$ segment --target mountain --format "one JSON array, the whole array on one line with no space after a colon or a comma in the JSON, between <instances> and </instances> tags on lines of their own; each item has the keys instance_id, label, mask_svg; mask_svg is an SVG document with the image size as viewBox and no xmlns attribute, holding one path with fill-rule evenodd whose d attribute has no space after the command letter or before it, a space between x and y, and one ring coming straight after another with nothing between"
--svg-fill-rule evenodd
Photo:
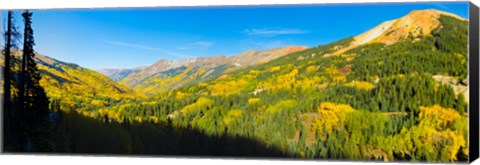
<instances>
[{"instance_id":1,"label":"mountain","mask_svg":"<svg viewBox=\"0 0 480 165\"><path fill-rule=\"evenodd\" d=\"M75 110L80 110L84 108L95 106L104 108L114 102L136 98L142 98L143 94L137 94L128 87L124 86L97 72L80 66L76 64L59 61L53 58L36 53L35 58L41 77L40 84L46 91L51 101L59 101L59 104L64 105L69 105L69 107L79 107ZM18 51L14 51L15 55L18 60L20 56ZM1 62L3 64L3 58Z\"/></svg>"},{"instance_id":2,"label":"mountain","mask_svg":"<svg viewBox=\"0 0 480 165\"><path fill-rule=\"evenodd\" d=\"M355 37L352 43L348 46L326 55L327 56L333 55L337 55L354 48L365 44L372 43L378 43L393 44L401 40L409 37L413 38L421 36L430 36L432 31L440 26L441 26L440 19L440 15L449 16L462 21L466 21L466 19L454 14L446 12L433 9L428 9L426 10L413 10L408 14L400 18L383 22L370 30L359 35Z\"/></svg>"},{"instance_id":3,"label":"mountain","mask_svg":"<svg viewBox=\"0 0 480 165\"><path fill-rule=\"evenodd\" d=\"M193 84L231 72L240 68L244 68L258 65L281 59L287 55L295 52L304 51L307 47L292 46L268 50L250 50L234 56L216 56L177 60L167 60L163 59L158 61L154 64L149 66L130 69L103 69L99 71L101 73L120 83L130 87L137 92L151 94L156 94L171 90L183 86ZM417 41L424 37L431 37L434 31L441 28L440 16L448 16L461 21L466 21L464 18L450 13L432 9L426 10L415 10L400 18L383 22L370 30L356 36L326 45L331 49L312 53L311 56L319 55L325 57L340 55L351 50L367 45L376 43L381 44L391 45L409 38L413 39ZM307 57L298 57L302 59Z\"/></svg>"},{"instance_id":4,"label":"mountain","mask_svg":"<svg viewBox=\"0 0 480 165\"><path fill-rule=\"evenodd\" d=\"M105 76L93 70L87 69L75 64L67 63L45 56L36 53L36 61L38 65L39 71L42 76L41 85L48 91L49 95L54 96L56 95L60 96L65 93L77 95L87 95L120 99L122 94L131 94L134 92L127 87L119 84Z\"/></svg>"},{"instance_id":5,"label":"mountain","mask_svg":"<svg viewBox=\"0 0 480 165\"><path fill-rule=\"evenodd\" d=\"M209 135L216 136L225 134L259 140L268 146L280 148L285 153L302 158L324 158L378 160L390 161L395 160L422 160L447 162L468 160L468 104L462 92L455 89L459 85L468 86L465 82L468 77L467 61L468 53L468 21L454 15L434 10L412 11L402 18L386 22L360 35L288 54L264 63L230 71L226 69L217 77L200 82L190 81L200 77L191 73L205 73L214 68L193 72L196 67L183 65L156 73L137 84L148 85L146 91L179 84L183 84L165 93L134 102L121 103L109 109L109 113L115 121L123 121L126 117L129 121L168 123L177 127L185 127L197 129ZM243 64L227 63L229 68ZM228 61L230 57L216 57ZM213 68L220 64L211 62ZM165 65L174 62L162 61ZM192 83L186 86L187 80Z\"/></svg>"},{"instance_id":6,"label":"mountain","mask_svg":"<svg viewBox=\"0 0 480 165\"><path fill-rule=\"evenodd\" d=\"M141 92L150 93L148 94L158 93L179 87L184 85L206 80L206 79L217 76L225 72L234 70L241 68L262 64L286 55L306 49L308 47L298 46L290 46L267 50L249 50L237 55L229 56L220 56L204 57L176 60L167 60L163 59L158 61L152 65L146 67L142 67L130 69L102 69L98 71L114 80L131 87L136 91Z\"/></svg>"},{"instance_id":7,"label":"mountain","mask_svg":"<svg viewBox=\"0 0 480 165\"><path fill-rule=\"evenodd\" d=\"M91 151L98 151L98 144L107 143L116 151L128 153L159 153L154 149L164 146L177 146L177 144L163 143L150 149L143 149L147 145L131 146L129 142L148 141L163 142L167 139L179 140L159 130L165 128L176 135L181 127L196 130L210 137L255 139L269 148L277 148L286 155L300 158L351 159L395 161L404 160L438 162L468 161L468 102L462 93L468 85L468 21L458 16L435 10L412 11L402 18L385 22L362 34L331 43L310 48L284 48L262 51L248 51L235 56L223 56L178 60L159 60L153 65L129 70L102 70L104 74L113 75L122 83L131 86L135 91L150 94L163 93L149 97L144 97L94 71L43 56L37 56L42 76L42 84L53 99L53 105L60 101L61 108L79 111L83 115L103 120L104 129L96 129L90 124L83 125L78 122L65 122L75 126L65 132L75 132L65 137L96 139ZM204 137L197 134L188 134L189 139L199 139L180 144L193 150L208 148L207 154L220 154L239 148L224 144L209 146ZM143 135L135 131L118 131L137 128L154 134ZM256 149L247 148L246 154L255 153ZM88 148L83 145L75 143L76 148ZM167 154L183 153L176 150Z\"/></svg>"},{"instance_id":8,"label":"mountain","mask_svg":"<svg viewBox=\"0 0 480 165\"><path fill-rule=\"evenodd\" d=\"M140 68L126 69L113 69L103 68L99 70L98 71L98 72L110 78L115 81L119 81L121 80L130 74L134 73L138 73L140 70Z\"/></svg>"},{"instance_id":9,"label":"mountain","mask_svg":"<svg viewBox=\"0 0 480 165\"><path fill-rule=\"evenodd\" d=\"M344 39L324 46L330 47L330 49L321 52L311 53L311 55L319 54L323 57L340 56L347 57L348 60L353 60L361 54L368 55L369 58L363 57L362 60L371 62L368 66L378 69L385 67L379 65L386 63L386 61L381 61L382 52L392 54L384 50L400 51L397 49L402 49L416 45L423 48L420 50L412 49L407 51L415 52L419 53L417 60L412 60L412 68L428 64L428 62L432 62L430 65L436 65L430 60L422 61L429 54L438 53L438 51L426 51L424 46L434 46L430 49L439 50L446 53L443 63L453 66L466 63L468 53L466 52L467 38L466 34L468 30L466 27L468 20L457 15L439 10L431 9L424 10L414 10L400 18L386 21L363 33L354 37ZM447 72L433 72L435 80L440 83L445 84L444 79L448 79L457 83L450 83L456 94L462 94L468 103L468 85L459 82L465 82L468 77L466 70L465 65L459 68L451 69ZM371 48L370 53L366 54L363 52ZM372 62L377 60L377 64ZM356 67L352 65L348 67Z\"/></svg>"}]
</instances>

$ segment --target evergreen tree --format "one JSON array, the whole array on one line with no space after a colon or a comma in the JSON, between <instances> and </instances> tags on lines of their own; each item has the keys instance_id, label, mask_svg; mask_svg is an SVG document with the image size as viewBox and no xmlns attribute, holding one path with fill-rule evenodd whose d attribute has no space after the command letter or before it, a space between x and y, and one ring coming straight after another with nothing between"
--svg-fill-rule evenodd
<instances>
[{"instance_id":1,"label":"evergreen tree","mask_svg":"<svg viewBox=\"0 0 480 165\"><path fill-rule=\"evenodd\" d=\"M3 67L4 73L3 72L4 80L4 84L3 90L4 90L3 110L4 122L5 120L3 131L4 129L4 134L5 138L3 142L5 146L4 150L17 150L20 144L15 143L16 136L13 132L13 116L11 102L11 53L12 43L11 45L12 37L12 11L8 11L7 23L7 27L6 31L4 35L5 36L6 44L3 52L5 56L4 61L4 69ZM14 146L8 146L12 144Z\"/></svg>"},{"instance_id":2,"label":"evergreen tree","mask_svg":"<svg viewBox=\"0 0 480 165\"><path fill-rule=\"evenodd\" d=\"M5 137L4 142L4 149L8 151L21 151L25 145L24 140L23 129L23 124L21 114L18 110L18 105L16 99L17 94L16 91L11 89L18 89L19 84L18 84L15 64L17 63L14 55L14 51L17 47L18 38L20 34L17 29L14 23L14 14L12 11L8 11L8 15L7 28L4 34L6 42L5 48L3 52L5 56L4 61L5 62L4 69L4 100L3 104L4 114L4 133Z\"/></svg>"},{"instance_id":3,"label":"evergreen tree","mask_svg":"<svg viewBox=\"0 0 480 165\"><path fill-rule=\"evenodd\" d=\"M38 69L34 60L35 55L33 47L35 45L34 41L33 32L31 25L31 21L32 13L27 10L22 14L25 23L24 38L24 48L23 53L25 68L25 73L21 75L25 77L25 87L25 102L24 106L26 111L25 121L28 122L27 127L25 127L27 134L27 144L32 144L27 147L27 151L32 151L41 152L53 150L53 144L51 140L51 131L49 118L49 100L44 89L40 86L39 82L41 78Z\"/></svg>"},{"instance_id":4,"label":"evergreen tree","mask_svg":"<svg viewBox=\"0 0 480 165\"><path fill-rule=\"evenodd\" d=\"M11 48L12 28L12 11L8 11L7 26L7 31L5 32L5 36L6 44L4 50L5 59L4 60L4 77L4 96L3 109L6 110L10 109L11 97Z\"/></svg>"}]
</instances>

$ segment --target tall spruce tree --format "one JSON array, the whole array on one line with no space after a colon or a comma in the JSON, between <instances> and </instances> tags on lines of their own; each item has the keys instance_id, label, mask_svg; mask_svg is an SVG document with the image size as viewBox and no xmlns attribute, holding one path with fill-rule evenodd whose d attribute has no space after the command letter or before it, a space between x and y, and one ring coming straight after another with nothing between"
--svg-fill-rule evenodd
<instances>
[{"instance_id":1,"label":"tall spruce tree","mask_svg":"<svg viewBox=\"0 0 480 165\"><path fill-rule=\"evenodd\" d=\"M17 44L20 34L17 29L14 23L15 22L14 15L13 11L8 11L7 26L4 34L5 38L5 45L4 49L2 53L5 55L4 62L4 71L3 75L4 81L4 94L3 107L4 135L3 147L5 151L22 151L25 145L24 140L23 123L21 115L18 110L18 106L16 96L18 96L17 90L11 90L14 89L18 89L19 84L18 79L18 73L17 75L18 68L16 67L17 61L14 55L15 49L17 49Z\"/></svg>"},{"instance_id":2,"label":"tall spruce tree","mask_svg":"<svg viewBox=\"0 0 480 165\"><path fill-rule=\"evenodd\" d=\"M14 134L12 134L12 117L11 94L11 50L12 46L11 42L12 34L12 11L8 11L7 22L7 28L4 34L5 38L5 46L3 52L4 56L4 66L3 70L4 82L3 87L4 93L3 98L4 98L2 107L3 109L4 125L3 123L4 137L3 145L4 150L16 150L18 145L13 141L16 139Z\"/></svg>"},{"instance_id":3,"label":"tall spruce tree","mask_svg":"<svg viewBox=\"0 0 480 165\"><path fill-rule=\"evenodd\" d=\"M11 108L10 106L11 100L11 49L12 27L12 11L8 11L7 24L7 28L5 34L5 43L6 43L5 47L3 51L5 56L4 61L4 82L4 97L3 108L5 111Z\"/></svg>"},{"instance_id":4,"label":"tall spruce tree","mask_svg":"<svg viewBox=\"0 0 480 165\"><path fill-rule=\"evenodd\" d=\"M50 112L49 109L49 100L43 87L41 87L39 82L41 78L34 59L35 55L33 47L35 45L34 41L33 32L31 25L32 21L31 22L32 13L27 10L22 15L24 19L24 45L22 65L22 80L25 82L21 82L22 87L24 83L24 93L22 93L24 100L24 106L26 113L25 120L27 123L25 128L27 133L27 151L44 152L53 150L53 144L51 140L51 133L50 122L48 118Z\"/></svg>"}]
</instances>

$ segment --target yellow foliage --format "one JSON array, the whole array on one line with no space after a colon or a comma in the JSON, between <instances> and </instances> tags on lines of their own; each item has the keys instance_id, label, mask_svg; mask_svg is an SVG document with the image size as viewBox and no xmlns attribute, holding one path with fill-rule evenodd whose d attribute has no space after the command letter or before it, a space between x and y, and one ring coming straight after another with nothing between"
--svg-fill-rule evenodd
<instances>
[{"instance_id":1,"label":"yellow foliage","mask_svg":"<svg viewBox=\"0 0 480 165\"><path fill-rule=\"evenodd\" d=\"M133 93L128 87L121 85L94 71L87 69L73 67L69 65L55 64L54 67L38 64L38 69L42 72L49 73L47 74L43 74L40 80L40 84L45 90L48 97L52 100L61 100L61 109L67 111L75 107L85 107L86 104L91 105L96 108L106 108L110 103L104 99L99 99L97 98L102 97L118 101L127 98L144 98L145 95ZM93 114L89 112L82 112L82 115L91 117L95 117L98 113ZM103 115L108 113L106 112L102 112Z\"/></svg>"},{"instance_id":2,"label":"yellow foliage","mask_svg":"<svg viewBox=\"0 0 480 165\"><path fill-rule=\"evenodd\" d=\"M107 115L108 114L108 110L104 109L100 109L102 110L98 110L98 114L101 116Z\"/></svg>"},{"instance_id":3,"label":"yellow foliage","mask_svg":"<svg viewBox=\"0 0 480 165\"><path fill-rule=\"evenodd\" d=\"M336 104L328 102L326 102L321 104L318 110L320 117L315 119L314 120L311 128L314 133L317 129L318 130L322 131L324 126L328 132L334 131L332 130L336 128L336 127L343 126L344 123L349 113L354 112L354 110L350 105L344 104Z\"/></svg>"},{"instance_id":4,"label":"yellow foliage","mask_svg":"<svg viewBox=\"0 0 480 165\"><path fill-rule=\"evenodd\" d=\"M206 83L198 83L198 86L203 87L205 87L209 85Z\"/></svg>"},{"instance_id":5,"label":"yellow foliage","mask_svg":"<svg viewBox=\"0 0 480 165\"><path fill-rule=\"evenodd\" d=\"M466 63L467 61L467 60L464 55L458 53L454 53L454 55L458 62L459 60L462 65Z\"/></svg>"},{"instance_id":6,"label":"yellow foliage","mask_svg":"<svg viewBox=\"0 0 480 165\"><path fill-rule=\"evenodd\" d=\"M223 121L225 125L229 125L232 120L233 119L229 117L225 117L223 120Z\"/></svg>"},{"instance_id":7,"label":"yellow foliage","mask_svg":"<svg viewBox=\"0 0 480 165\"><path fill-rule=\"evenodd\" d=\"M187 95L187 93L184 93L180 91L178 91L175 96L176 99L181 99Z\"/></svg>"},{"instance_id":8,"label":"yellow foliage","mask_svg":"<svg viewBox=\"0 0 480 165\"><path fill-rule=\"evenodd\" d=\"M324 126L328 132L331 132L336 125L338 125L339 119L337 115L334 112L330 111L324 111L322 112L321 113L322 118L317 118L313 120L312 129L312 131L321 130Z\"/></svg>"},{"instance_id":9,"label":"yellow foliage","mask_svg":"<svg viewBox=\"0 0 480 165\"><path fill-rule=\"evenodd\" d=\"M281 66L273 66L275 67L270 67L269 72L273 72L277 71L281 69Z\"/></svg>"},{"instance_id":10,"label":"yellow foliage","mask_svg":"<svg viewBox=\"0 0 480 165\"><path fill-rule=\"evenodd\" d=\"M452 131L451 129L447 129L443 131L435 129L435 126L430 125L425 123L425 121L421 121L419 125L413 127L411 131L412 135L417 147L428 152L435 152L437 146L441 146L442 149L448 152L448 159L451 161L457 161L457 155L459 151L465 153L463 154L468 154L467 143L465 139L460 131ZM465 150L460 150L461 147Z\"/></svg>"},{"instance_id":11,"label":"yellow foliage","mask_svg":"<svg viewBox=\"0 0 480 165\"><path fill-rule=\"evenodd\" d=\"M136 116L134 120L135 120L135 122L140 123L144 122L142 121L142 117L140 116Z\"/></svg>"},{"instance_id":12,"label":"yellow foliage","mask_svg":"<svg viewBox=\"0 0 480 165\"><path fill-rule=\"evenodd\" d=\"M124 111L122 110L127 109L133 106L135 106L135 104L131 103L125 103L127 104L120 105L119 110L120 111Z\"/></svg>"},{"instance_id":13,"label":"yellow foliage","mask_svg":"<svg viewBox=\"0 0 480 165\"><path fill-rule=\"evenodd\" d=\"M456 111L454 109L444 108L438 105L433 105L435 106L427 107L422 106L418 109L420 110L419 115L420 120L431 120L432 124L436 126L442 127L451 125L454 121L461 118L460 114Z\"/></svg>"},{"instance_id":14,"label":"yellow foliage","mask_svg":"<svg viewBox=\"0 0 480 165\"><path fill-rule=\"evenodd\" d=\"M221 82L215 84L210 87L211 95L217 96L218 95L230 95L237 94L244 90L247 87L248 83L247 79L240 79L236 80L233 80Z\"/></svg>"},{"instance_id":15,"label":"yellow foliage","mask_svg":"<svg viewBox=\"0 0 480 165\"><path fill-rule=\"evenodd\" d=\"M288 70L288 69L292 69L297 67L290 63L285 65L284 64L284 68Z\"/></svg>"},{"instance_id":16,"label":"yellow foliage","mask_svg":"<svg viewBox=\"0 0 480 165\"><path fill-rule=\"evenodd\" d=\"M142 93L151 94L158 94L164 92L169 89L176 88L179 83L183 83L190 80L194 79L204 72L206 70L200 70L200 71L190 75L191 76L187 76L192 70L192 68L188 67L186 69L179 74L178 74L174 76L169 76L165 78L161 78L154 76L151 77L145 80L144 83L138 84L132 87L134 90ZM124 79L122 82L128 82L129 80Z\"/></svg>"},{"instance_id":17,"label":"yellow foliage","mask_svg":"<svg viewBox=\"0 0 480 165\"><path fill-rule=\"evenodd\" d=\"M300 152L299 153L299 157L301 158L305 158L305 153L306 152L302 151Z\"/></svg>"},{"instance_id":18,"label":"yellow foliage","mask_svg":"<svg viewBox=\"0 0 480 165\"><path fill-rule=\"evenodd\" d=\"M223 120L226 125L230 124L233 121L237 119L243 115L243 111L234 109L235 110L230 110L227 114L225 118Z\"/></svg>"},{"instance_id":19,"label":"yellow foliage","mask_svg":"<svg viewBox=\"0 0 480 165\"><path fill-rule=\"evenodd\" d=\"M155 105L158 103L154 101L149 101L151 102L142 102L141 105L151 105L149 106L154 105Z\"/></svg>"},{"instance_id":20,"label":"yellow foliage","mask_svg":"<svg viewBox=\"0 0 480 165\"><path fill-rule=\"evenodd\" d=\"M310 78L306 78L299 80L296 81L295 84L296 87L299 87L305 90L307 89L311 89L316 88L326 81L327 80L323 77L314 76Z\"/></svg>"},{"instance_id":21,"label":"yellow foliage","mask_svg":"<svg viewBox=\"0 0 480 165\"><path fill-rule=\"evenodd\" d=\"M325 102L320 105L318 110L319 112L324 111L329 111L327 110L338 112L352 112L354 110L350 105L346 104L336 104L328 102Z\"/></svg>"},{"instance_id":22,"label":"yellow foliage","mask_svg":"<svg viewBox=\"0 0 480 165\"><path fill-rule=\"evenodd\" d=\"M346 77L343 75L339 75L332 77L332 81L336 83L343 83L347 81Z\"/></svg>"},{"instance_id":23,"label":"yellow foliage","mask_svg":"<svg viewBox=\"0 0 480 165\"><path fill-rule=\"evenodd\" d=\"M258 98L249 98L248 101L249 104L254 104L260 101L262 99Z\"/></svg>"},{"instance_id":24,"label":"yellow foliage","mask_svg":"<svg viewBox=\"0 0 480 165\"><path fill-rule=\"evenodd\" d=\"M113 119L117 119L117 121L119 117L118 116L116 112L111 110L108 110L107 115L109 118Z\"/></svg>"},{"instance_id":25,"label":"yellow foliage","mask_svg":"<svg viewBox=\"0 0 480 165\"><path fill-rule=\"evenodd\" d=\"M192 75L193 76L189 78L195 78L199 76L204 74L206 71L206 69L204 68L200 70Z\"/></svg>"},{"instance_id":26,"label":"yellow foliage","mask_svg":"<svg viewBox=\"0 0 480 165\"><path fill-rule=\"evenodd\" d=\"M347 81L346 76L341 73L337 68L336 66L332 64L328 67L324 69L324 72L327 77L333 82L338 83L343 83Z\"/></svg>"},{"instance_id":27,"label":"yellow foliage","mask_svg":"<svg viewBox=\"0 0 480 165\"><path fill-rule=\"evenodd\" d=\"M208 107L211 107L214 103L214 101L210 99L204 97L200 97L195 103L185 106L181 111L182 114L185 115L191 112L194 112L199 111Z\"/></svg>"},{"instance_id":28,"label":"yellow foliage","mask_svg":"<svg viewBox=\"0 0 480 165\"><path fill-rule=\"evenodd\" d=\"M90 117L90 112L86 111L82 111L82 115L86 117Z\"/></svg>"},{"instance_id":29,"label":"yellow foliage","mask_svg":"<svg viewBox=\"0 0 480 165\"><path fill-rule=\"evenodd\" d=\"M459 113L453 109L448 108L444 108L438 105L427 107L420 107L420 111L419 116L421 129L430 128L431 132L435 131L435 134L432 133L428 134L423 134L422 137L426 139L427 143L434 143L438 141L438 137L442 137L444 145L445 150L449 152L449 159L453 161L457 160L456 156L460 148L464 147L462 151L464 154L468 154L467 143L463 135L462 131L467 131L462 128L458 128L459 125L455 123L466 122ZM449 128L452 124L454 125L453 130Z\"/></svg>"},{"instance_id":30,"label":"yellow foliage","mask_svg":"<svg viewBox=\"0 0 480 165\"><path fill-rule=\"evenodd\" d=\"M399 150L411 152L414 145L417 150L422 150L428 152L438 152L437 149L439 148L448 154L447 157L441 157L452 161L456 161L459 152L463 152L463 154L468 155L468 146L464 134L467 130L465 126L467 122L465 118L458 114L455 110L448 108L444 108L437 105L426 107L420 107L419 118L419 124L414 126L408 130L404 128L401 130L400 134L393 136L392 141L393 147ZM410 151L406 150L410 148ZM463 150L459 149L463 148Z\"/></svg>"},{"instance_id":31,"label":"yellow foliage","mask_svg":"<svg viewBox=\"0 0 480 165\"><path fill-rule=\"evenodd\" d=\"M351 53L347 54L342 54L339 56L345 59L348 61L350 61L354 59L357 55L356 53Z\"/></svg>"},{"instance_id":32,"label":"yellow foliage","mask_svg":"<svg viewBox=\"0 0 480 165\"><path fill-rule=\"evenodd\" d=\"M188 67L182 72L182 73L175 76L171 78L172 81L177 82L181 80L183 78L190 72L192 68Z\"/></svg>"},{"instance_id":33,"label":"yellow foliage","mask_svg":"<svg viewBox=\"0 0 480 165\"><path fill-rule=\"evenodd\" d=\"M153 120L153 123L158 123L159 120L158 117L155 116L151 116L149 117L152 122Z\"/></svg>"},{"instance_id":34,"label":"yellow foliage","mask_svg":"<svg viewBox=\"0 0 480 165\"><path fill-rule=\"evenodd\" d=\"M293 79L298 73L298 69L296 68L294 69L290 72L284 76L284 78L289 79Z\"/></svg>"},{"instance_id":35,"label":"yellow foliage","mask_svg":"<svg viewBox=\"0 0 480 165\"><path fill-rule=\"evenodd\" d=\"M374 88L374 85L371 83L363 81L353 81L344 85L346 85L346 86L350 87L354 87L361 90L370 90Z\"/></svg>"},{"instance_id":36,"label":"yellow foliage","mask_svg":"<svg viewBox=\"0 0 480 165\"><path fill-rule=\"evenodd\" d=\"M451 139L451 145L446 147L449 152L449 159L454 161L458 160L456 156L460 148L463 147L463 150L460 152L464 152L465 155L468 155L468 151L467 144L466 140L464 138L461 133L452 131L448 129L446 133L448 138Z\"/></svg>"},{"instance_id":37,"label":"yellow foliage","mask_svg":"<svg viewBox=\"0 0 480 165\"><path fill-rule=\"evenodd\" d=\"M275 113L279 111L291 109L295 107L297 103L295 100L283 100L281 101L280 101L274 105L266 109L266 112L269 114L271 114Z\"/></svg>"},{"instance_id":38,"label":"yellow foliage","mask_svg":"<svg viewBox=\"0 0 480 165\"><path fill-rule=\"evenodd\" d=\"M236 110L230 110L227 115L228 116L237 118L242 116L243 112L244 111L238 110L234 109Z\"/></svg>"},{"instance_id":39,"label":"yellow foliage","mask_svg":"<svg viewBox=\"0 0 480 165\"><path fill-rule=\"evenodd\" d=\"M298 68L297 70L296 68L291 71L285 74L281 75L277 77L272 81L264 83L262 86L264 86L268 88L283 89L288 88L286 89L291 88L292 85L295 84L296 80L296 78L295 78L298 73Z\"/></svg>"},{"instance_id":40,"label":"yellow foliage","mask_svg":"<svg viewBox=\"0 0 480 165\"><path fill-rule=\"evenodd\" d=\"M316 66L309 66L306 68L306 72L308 73L312 73L314 72L319 68Z\"/></svg>"},{"instance_id":41,"label":"yellow foliage","mask_svg":"<svg viewBox=\"0 0 480 165\"><path fill-rule=\"evenodd\" d=\"M262 72L258 70L252 70L248 72L250 73L249 74L257 76L255 75L257 75Z\"/></svg>"},{"instance_id":42,"label":"yellow foliage","mask_svg":"<svg viewBox=\"0 0 480 165\"><path fill-rule=\"evenodd\" d=\"M332 64L333 65L331 65L328 67L324 69L325 74L329 77L331 77L335 76L339 74L341 74L337 69L337 67L336 66Z\"/></svg>"}]
</instances>

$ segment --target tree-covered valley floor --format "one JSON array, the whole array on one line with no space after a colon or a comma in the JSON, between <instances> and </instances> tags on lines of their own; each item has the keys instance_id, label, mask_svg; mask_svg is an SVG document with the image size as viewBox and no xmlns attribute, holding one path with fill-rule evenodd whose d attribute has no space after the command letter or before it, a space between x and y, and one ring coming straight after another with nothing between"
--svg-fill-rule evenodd
<instances>
[{"instance_id":1,"label":"tree-covered valley floor","mask_svg":"<svg viewBox=\"0 0 480 165\"><path fill-rule=\"evenodd\" d=\"M425 35L411 36L393 44L373 43L363 45L334 56L323 56L352 44L353 37L290 54L267 63L231 71L208 80L184 86L151 96L135 92L123 86L108 85L92 91L73 82L67 90L58 87L64 84L54 84L60 80L72 83L67 77L56 76L44 77L42 81L50 99L51 121L53 121L52 148L49 152L60 153L101 154L226 156L270 157L397 161L402 160L444 162L468 160L468 103L462 94L455 91L452 85L439 82L434 77L439 75L452 78L457 86L467 80L467 30L468 22L442 15L439 19L442 26ZM55 66L40 67L41 72L52 73ZM90 81L87 77L81 81Z\"/></svg>"}]
</instances>

